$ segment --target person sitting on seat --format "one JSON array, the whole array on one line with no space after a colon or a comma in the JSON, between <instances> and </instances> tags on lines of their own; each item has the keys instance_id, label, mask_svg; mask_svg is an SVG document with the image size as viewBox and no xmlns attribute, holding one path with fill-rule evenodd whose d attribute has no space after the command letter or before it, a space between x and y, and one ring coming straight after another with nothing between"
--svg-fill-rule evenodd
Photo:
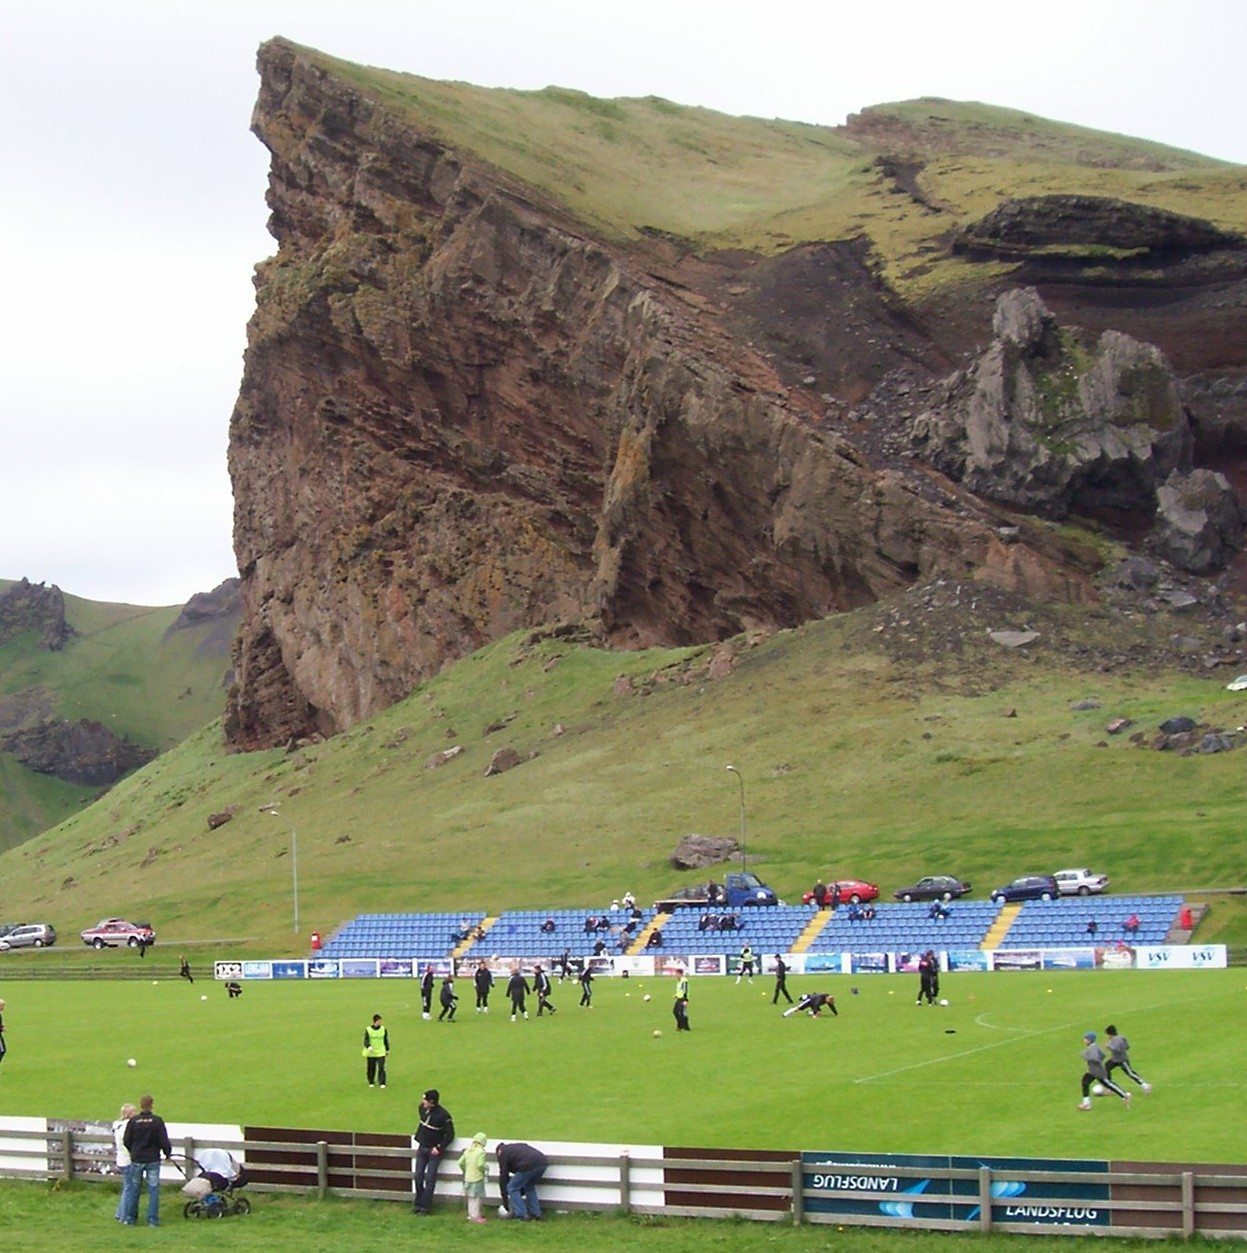
<instances>
[{"instance_id":1,"label":"person sitting on seat","mask_svg":"<svg viewBox=\"0 0 1247 1253\"><path fill-rule=\"evenodd\" d=\"M658 930L653 930L649 936L646 943L646 948L661 948L664 943L662 933Z\"/></svg>"},{"instance_id":2,"label":"person sitting on seat","mask_svg":"<svg viewBox=\"0 0 1247 1253\"><path fill-rule=\"evenodd\" d=\"M1098 922L1093 918L1087 922L1085 930L1086 934L1093 936L1097 935L1098 927Z\"/></svg>"},{"instance_id":3,"label":"person sitting on seat","mask_svg":"<svg viewBox=\"0 0 1247 1253\"><path fill-rule=\"evenodd\" d=\"M739 919L737 915L728 913L719 916L718 929L722 931L734 931L740 929Z\"/></svg>"},{"instance_id":4,"label":"person sitting on seat","mask_svg":"<svg viewBox=\"0 0 1247 1253\"><path fill-rule=\"evenodd\" d=\"M718 922L716 918L709 913L703 913L700 918L698 926L698 930L701 932L718 929Z\"/></svg>"},{"instance_id":5,"label":"person sitting on seat","mask_svg":"<svg viewBox=\"0 0 1247 1253\"><path fill-rule=\"evenodd\" d=\"M1128 934L1133 935L1137 933L1141 925L1141 921L1137 913L1132 913L1122 924L1122 930Z\"/></svg>"},{"instance_id":6,"label":"person sitting on seat","mask_svg":"<svg viewBox=\"0 0 1247 1253\"><path fill-rule=\"evenodd\" d=\"M722 890L718 884L712 879L707 886L707 892L708 904L712 907L721 902L722 898Z\"/></svg>"},{"instance_id":7,"label":"person sitting on seat","mask_svg":"<svg viewBox=\"0 0 1247 1253\"><path fill-rule=\"evenodd\" d=\"M593 956L602 956L606 950L606 944L600 937L595 943L593 949Z\"/></svg>"},{"instance_id":8,"label":"person sitting on seat","mask_svg":"<svg viewBox=\"0 0 1247 1253\"><path fill-rule=\"evenodd\" d=\"M547 917L542 923L540 928L541 932L546 934L553 933L556 929L556 925L554 919L551 917Z\"/></svg>"},{"instance_id":9,"label":"person sitting on seat","mask_svg":"<svg viewBox=\"0 0 1247 1253\"><path fill-rule=\"evenodd\" d=\"M949 911L947 905L941 900L936 900L931 903L928 913L930 919L943 921L949 917Z\"/></svg>"},{"instance_id":10,"label":"person sitting on seat","mask_svg":"<svg viewBox=\"0 0 1247 1253\"><path fill-rule=\"evenodd\" d=\"M636 904L635 898L630 890L625 892L621 902L623 909L629 912L634 911Z\"/></svg>"},{"instance_id":11,"label":"person sitting on seat","mask_svg":"<svg viewBox=\"0 0 1247 1253\"><path fill-rule=\"evenodd\" d=\"M868 921L876 919L877 910L873 904L868 904L861 909L861 918Z\"/></svg>"},{"instance_id":12,"label":"person sitting on seat","mask_svg":"<svg viewBox=\"0 0 1247 1253\"><path fill-rule=\"evenodd\" d=\"M860 920L862 916L862 912L859 906L855 903L851 903L847 912L847 917L848 921L853 922Z\"/></svg>"},{"instance_id":13,"label":"person sitting on seat","mask_svg":"<svg viewBox=\"0 0 1247 1253\"><path fill-rule=\"evenodd\" d=\"M596 916L589 916L584 919L583 929L584 933L589 934L595 933L598 928L598 920Z\"/></svg>"}]
</instances>

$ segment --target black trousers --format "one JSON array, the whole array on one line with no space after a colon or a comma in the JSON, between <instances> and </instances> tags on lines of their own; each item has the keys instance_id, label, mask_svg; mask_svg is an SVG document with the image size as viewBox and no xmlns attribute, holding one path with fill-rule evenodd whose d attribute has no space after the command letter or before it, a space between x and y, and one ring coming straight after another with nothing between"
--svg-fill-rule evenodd
<instances>
[{"instance_id":1,"label":"black trousers","mask_svg":"<svg viewBox=\"0 0 1247 1253\"><path fill-rule=\"evenodd\" d=\"M680 997L676 997L673 1003L673 1015L675 1019L677 1031L686 1031L691 1030L688 1020L687 1011L687 999Z\"/></svg>"},{"instance_id":2,"label":"black trousers","mask_svg":"<svg viewBox=\"0 0 1247 1253\"><path fill-rule=\"evenodd\" d=\"M367 1080L369 1084L380 1083L383 1087L386 1083L386 1056L375 1057L370 1055L367 1059Z\"/></svg>"},{"instance_id":3,"label":"black trousers","mask_svg":"<svg viewBox=\"0 0 1247 1253\"><path fill-rule=\"evenodd\" d=\"M777 976L776 985L772 1003L773 1005L777 1003L781 994L785 997L789 1004L793 1003L793 999L788 991L786 984L786 976Z\"/></svg>"}]
</instances>

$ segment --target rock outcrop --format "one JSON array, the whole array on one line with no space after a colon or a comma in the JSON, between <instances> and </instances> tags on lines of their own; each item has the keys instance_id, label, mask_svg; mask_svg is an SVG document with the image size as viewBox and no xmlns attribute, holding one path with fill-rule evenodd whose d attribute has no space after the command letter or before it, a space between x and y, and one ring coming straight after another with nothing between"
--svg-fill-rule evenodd
<instances>
[{"instance_id":1,"label":"rock outcrop","mask_svg":"<svg viewBox=\"0 0 1247 1253\"><path fill-rule=\"evenodd\" d=\"M42 722L0 735L0 751L8 752L29 769L83 786L109 787L128 772L152 760L156 753L117 735L94 720L81 719L76 721L55 720Z\"/></svg>"},{"instance_id":2,"label":"rock outcrop","mask_svg":"<svg viewBox=\"0 0 1247 1253\"><path fill-rule=\"evenodd\" d=\"M1192 573L1205 574L1221 569L1243 546L1244 518L1234 493L1224 475L1205 469L1198 469L1186 474L1174 472L1159 489L1155 543L1161 554L1179 568Z\"/></svg>"},{"instance_id":3,"label":"rock outcrop","mask_svg":"<svg viewBox=\"0 0 1247 1253\"><path fill-rule=\"evenodd\" d=\"M670 279L645 247L602 240L548 197L413 126L403 113L293 45L276 40L262 47L254 128L272 154L268 201L279 252L259 268L244 378L231 426L230 457L243 611L225 731L234 747L252 748L343 728L400 698L446 663L513 629L553 621L588 621L603 640L623 646L690 643L791 624L859 605L918 578L973 574L1054 597L1083 595L1085 584L1035 547L1001 545L992 511L967 498L954 509L926 499L905 476L872 468L844 441L820 427L808 398L788 389L764 356L731 333L729 314Z\"/></svg>"},{"instance_id":4,"label":"rock outcrop","mask_svg":"<svg viewBox=\"0 0 1247 1253\"><path fill-rule=\"evenodd\" d=\"M65 617L64 596L59 587L31 583L23 577L0 595L0 645L7 643L19 634L28 631L38 633L40 647L48 651L60 651L74 634Z\"/></svg>"},{"instance_id":5,"label":"rock outcrop","mask_svg":"<svg viewBox=\"0 0 1247 1253\"><path fill-rule=\"evenodd\" d=\"M918 454L975 493L1018 508L1059 518L1074 512L1149 523L1156 507L1158 487L1174 470L1188 467L1192 436L1172 373L1159 350L1114 331L1105 331L1090 348L1057 324L1034 289L1018 289L1002 294L997 303L991 344L969 368L953 375L937 390L930 408L910 423L909 440Z\"/></svg>"},{"instance_id":6,"label":"rock outcrop","mask_svg":"<svg viewBox=\"0 0 1247 1253\"><path fill-rule=\"evenodd\" d=\"M228 657L234 634L241 616L241 584L238 578L228 578L211 591L193 595L183 607L178 617L166 631L166 638L177 631L201 627L208 627L196 649L197 656Z\"/></svg>"}]
</instances>

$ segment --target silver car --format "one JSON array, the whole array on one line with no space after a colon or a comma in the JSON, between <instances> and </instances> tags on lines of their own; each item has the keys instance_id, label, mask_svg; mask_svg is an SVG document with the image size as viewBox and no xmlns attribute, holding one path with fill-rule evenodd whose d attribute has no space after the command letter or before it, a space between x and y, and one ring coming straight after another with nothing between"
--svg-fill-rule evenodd
<instances>
[{"instance_id":1,"label":"silver car","mask_svg":"<svg viewBox=\"0 0 1247 1253\"><path fill-rule=\"evenodd\" d=\"M10 949L26 947L42 948L54 945L56 941L56 931L50 923L20 925L0 938L0 951L6 951Z\"/></svg>"}]
</instances>

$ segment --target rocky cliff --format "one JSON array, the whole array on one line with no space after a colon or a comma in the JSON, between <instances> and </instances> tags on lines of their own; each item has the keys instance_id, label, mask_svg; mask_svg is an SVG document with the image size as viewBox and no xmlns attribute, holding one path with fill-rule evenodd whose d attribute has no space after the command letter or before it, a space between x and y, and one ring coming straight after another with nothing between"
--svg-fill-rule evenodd
<instances>
[{"instance_id":1,"label":"rocky cliff","mask_svg":"<svg viewBox=\"0 0 1247 1253\"><path fill-rule=\"evenodd\" d=\"M1056 595L1080 594L1080 582L1038 551L1002 547L989 510L966 499L957 510L930 503L901 476L869 468L846 442L821 426L807 396L789 391L765 357L731 334L717 308L663 274L661 256L596 240L553 201L421 132L293 46L277 40L264 47L254 129L272 153L269 198L278 254L260 267L243 384L231 425L230 456L243 610L226 734L240 748L341 729L398 699L446 662L520 626L565 618L592 621L604 640L628 646L713 639L755 627L780 627L863 603L913 579L977 570L1008 583L1031 582Z\"/></svg>"},{"instance_id":2,"label":"rocky cliff","mask_svg":"<svg viewBox=\"0 0 1247 1253\"><path fill-rule=\"evenodd\" d=\"M555 188L523 182L398 105L399 94L282 40L260 49L261 88L252 126L271 154L268 200L278 253L257 270L257 303L229 445L243 611L225 731L234 747L249 748L342 729L395 701L444 664L515 628L563 619L588 624L604 642L630 647L712 640L752 628L778 628L869 602L914 581L952 574L1058 600L1091 596L1086 570L1071 567L1042 526L1026 526L937 467L879 455L883 445L849 411L900 369L945 375L981 321L933 302L921 317L886 288L862 238L812 238L766 254L696 249L671 232L639 226L625 238L573 214ZM1217 399L1223 429L1234 424L1233 405ZM944 212L920 196L916 212Z\"/></svg>"}]
</instances>

